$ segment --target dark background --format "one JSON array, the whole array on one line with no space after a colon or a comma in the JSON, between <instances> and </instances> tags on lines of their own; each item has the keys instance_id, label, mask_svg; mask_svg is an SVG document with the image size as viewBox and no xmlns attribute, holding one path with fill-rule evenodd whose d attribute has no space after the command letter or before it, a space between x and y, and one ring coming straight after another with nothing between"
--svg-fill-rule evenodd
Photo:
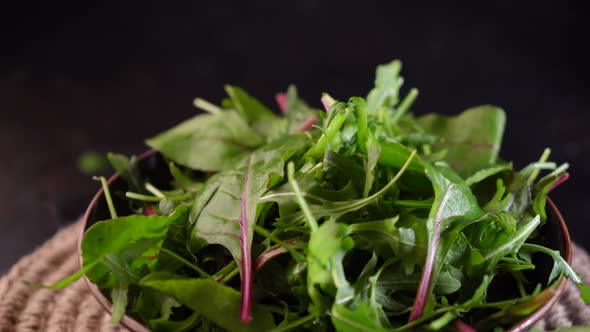
<instances>
[{"instance_id":1,"label":"dark background","mask_svg":"<svg viewBox=\"0 0 590 332\"><path fill-rule=\"evenodd\" d=\"M216 103L221 99L225 82L242 86L274 108L273 95L293 82L310 102L318 106L320 93L325 91L342 100L352 95L365 95L372 85L375 65L399 58L404 62L405 89L414 85L421 91L414 113L440 112L452 115L470 106L486 103L498 104L507 110L508 120L502 156L520 166L538 158L545 146L553 149L552 159L558 162L570 161L572 179L552 194L568 222L573 238L590 249L590 239L585 237L590 217L589 169L590 131L587 127L589 101L589 51L585 8L571 1L520 1L465 5L439 1L430 4L393 1L378 3L366 0L352 5L339 1L298 0L284 5L281 0L235 4L224 1L169 5L140 1L122 1L118 4L75 2L0 4L0 196L0 272L82 213L98 184L77 170L77 158L82 151L140 153L145 149L142 140L196 113L191 100L198 95Z\"/></svg>"}]
</instances>

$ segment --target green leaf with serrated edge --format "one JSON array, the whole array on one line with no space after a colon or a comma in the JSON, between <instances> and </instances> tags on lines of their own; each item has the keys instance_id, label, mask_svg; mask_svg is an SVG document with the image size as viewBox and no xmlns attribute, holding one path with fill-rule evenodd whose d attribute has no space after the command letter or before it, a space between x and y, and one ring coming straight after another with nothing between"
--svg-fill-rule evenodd
<instances>
[{"instance_id":1,"label":"green leaf with serrated edge","mask_svg":"<svg viewBox=\"0 0 590 332\"><path fill-rule=\"evenodd\" d=\"M415 155L415 150L408 157L405 164L403 164L397 173L391 179L388 183L375 193L368 197L354 200L342 201L335 202L317 198L318 204L310 204L309 207L312 214L318 218L329 216L335 220L348 213L358 210L378 201L383 196L393 187L395 186L414 159ZM279 221L290 223L300 223L304 221L305 217L301 211L297 212L279 219ZM296 194L292 192L287 194L294 198Z\"/></svg>"},{"instance_id":2,"label":"green leaf with serrated edge","mask_svg":"<svg viewBox=\"0 0 590 332\"><path fill-rule=\"evenodd\" d=\"M359 306L354 310L347 308L342 305L335 303L330 313L332 323L338 332L357 332L359 331L366 332L380 331L379 332L391 331L382 326L379 321L379 318L373 315L370 311L369 305L364 302L360 302Z\"/></svg>"},{"instance_id":3,"label":"green leaf with serrated edge","mask_svg":"<svg viewBox=\"0 0 590 332\"><path fill-rule=\"evenodd\" d=\"M508 163L502 165L494 166L479 170L474 174L465 180L465 182L469 187L499 173L512 169L512 163Z\"/></svg>"},{"instance_id":4,"label":"green leaf with serrated edge","mask_svg":"<svg viewBox=\"0 0 590 332\"><path fill-rule=\"evenodd\" d=\"M314 305L312 312L318 315L330 305L325 300L322 295L322 291L335 297L338 287L348 287L346 279L333 279L332 275L333 271L332 269L342 265L341 260L344 254L354 246L354 243L348 235L350 231L346 225L330 220L320 226L316 232L311 233L308 249L307 264L307 287L309 295ZM341 285L337 285L338 281Z\"/></svg>"},{"instance_id":5,"label":"green leaf with serrated edge","mask_svg":"<svg viewBox=\"0 0 590 332\"><path fill-rule=\"evenodd\" d=\"M557 277L563 274L569 278L577 285L580 290L582 299L586 304L590 304L590 288L583 281L581 277L565 260L560 254L559 251L553 250L546 247L534 244L524 243L520 250L529 255L535 252L540 252L549 255L555 262L547 282L549 284L558 278Z\"/></svg>"},{"instance_id":6,"label":"green leaf with serrated edge","mask_svg":"<svg viewBox=\"0 0 590 332\"><path fill-rule=\"evenodd\" d=\"M376 72L375 86L369 93L367 97L367 112L371 115L376 115L380 110L389 108L397 104L399 97L399 90L404 80L399 75L402 66L400 60L395 60L390 63L378 66Z\"/></svg>"}]
</instances>

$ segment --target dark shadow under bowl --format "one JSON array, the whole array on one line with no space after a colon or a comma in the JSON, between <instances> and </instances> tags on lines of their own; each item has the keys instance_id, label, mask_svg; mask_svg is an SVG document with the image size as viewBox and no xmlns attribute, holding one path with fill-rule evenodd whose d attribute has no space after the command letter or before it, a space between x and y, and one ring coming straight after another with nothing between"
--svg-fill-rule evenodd
<instances>
[{"instance_id":1,"label":"dark shadow under bowl","mask_svg":"<svg viewBox=\"0 0 590 332\"><path fill-rule=\"evenodd\" d=\"M559 251L566 261L571 265L572 253L571 240L564 219L552 200L548 198L548 221L540 230L540 238L545 246ZM139 170L145 178L155 185L161 188L167 187L172 179L167 164L160 154L151 149L140 156ZM546 314L558 299L566 285L565 277L558 285L553 287L553 295L540 307L536 311L507 330L509 332L522 332L528 330ZM104 194L102 189L96 193L83 217L84 232L95 223L102 220L111 219ZM537 268L531 276L533 283L544 283L551 270L552 262L548 257L543 257L536 261ZM100 289L85 276L84 280L97 301L110 313L111 307L110 301ZM149 332L149 329L133 317L125 315L120 324L134 332ZM127 185L116 173L108 181L111 193L123 192L127 191ZM128 215L133 213L125 202L124 197L113 195L113 201L117 210L120 215ZM82 264L81 245L78 246L80 264ZM80 243L82 238L83 232L80 236Z\"/></svg>"}]
</instances>

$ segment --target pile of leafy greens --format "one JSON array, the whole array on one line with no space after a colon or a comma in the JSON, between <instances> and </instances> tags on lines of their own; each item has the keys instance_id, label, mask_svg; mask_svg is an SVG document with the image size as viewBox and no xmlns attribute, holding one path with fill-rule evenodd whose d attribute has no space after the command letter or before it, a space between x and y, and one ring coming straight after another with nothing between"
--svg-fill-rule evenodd
<instances>
[{"instance_id":1,"label":"pile of leafy greens","mask_svg":"<svg viewBox=\"0 0 590 332\"><path fill-rule=\"evenodd\" d=\"M377 67L375 85L366 98L355 97L339 102L325 93L321 99L325 111L312 108L298 97L294 87L276 97L282 114L277 115L238 87L226 86L228 97L218 106L197 98L194 104L206 112L146 141L168 161L172 182L159 187L140 171L138 159L110 153L109 161L127 184L127 192L112 191L101 178L112 219L97 222L88 229L82 241L83 268L52 287L64 287L84 274L110 297L114 323L127 312L155 331L473 331L500 331L533 312L555 293L555 285L565 276L578 283L586 300L590 295L579 276L556 251L545 246L547 236L540 230L550 216L546 194L568 178L567 166L548 161L549 149L538 160L519 170L498 157L505 124L505 112L494 106L473 107L454 117L433 114L417 117L408 112L418 94L414 88L402 97L399 60ZM539 257L553 260L553 269L542 276L534 271ZM129 206L130 215L118 216L113 201Z\"/></svg>"}]
</instances>

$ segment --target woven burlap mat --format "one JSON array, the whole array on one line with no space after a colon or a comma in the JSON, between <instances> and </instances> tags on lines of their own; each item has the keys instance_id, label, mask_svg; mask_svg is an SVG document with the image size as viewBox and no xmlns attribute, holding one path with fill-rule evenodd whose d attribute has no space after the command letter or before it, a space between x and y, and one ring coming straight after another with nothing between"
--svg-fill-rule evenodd
<instances>
[{"instance_id":1,"label":"woven burlap mat","mask_svg":"<svg viewBox=\"0 0 590 332\"><path fill-rule=\"evenodd\" d=\"M22 279L40 283L50 284L78 270L77 245L82 224L78 222L62 230L30 255L22 258L8 273L0 279L0 332L27 331L67 332L72 331L128 331L123 328L112 324L109 316L93 297L81 279L63 290L38 289L22 284ZM580 299L577 287L570 282L560 300L537 326L543 329L551 329L557 326L590 325L590 306L585 306ZM586 282L590 282L590 258L584 250L575 245L573 253L573 267L583 275Z\"/></svg>"}]
</instances>

